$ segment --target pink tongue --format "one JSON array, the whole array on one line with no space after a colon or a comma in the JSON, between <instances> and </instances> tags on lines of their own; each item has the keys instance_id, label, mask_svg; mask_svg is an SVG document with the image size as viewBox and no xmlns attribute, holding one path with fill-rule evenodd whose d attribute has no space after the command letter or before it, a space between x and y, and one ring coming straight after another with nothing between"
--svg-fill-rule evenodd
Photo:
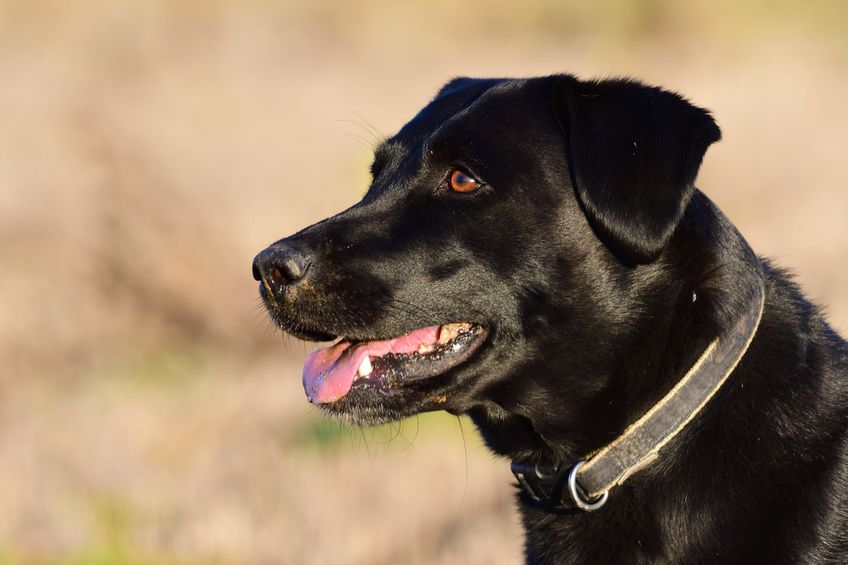
<instances>
[{"instance_id":1,"label":"pink tongue","mask_svg":"<svg viewBox=\"0 0 848 565\"><path fill-rule=\"evenodd\" d=\"M438 341L440 325L419 329L395 339L383 341L352 343L344 341L332 346L310 353L304 362L303 383L306 394L310 402L318 404L333 402L344 396L350 389L360 366L365 356L379 357L389 353L411 353L417 350L422 343L433 344Z\"/></svg>"}]
</instances>

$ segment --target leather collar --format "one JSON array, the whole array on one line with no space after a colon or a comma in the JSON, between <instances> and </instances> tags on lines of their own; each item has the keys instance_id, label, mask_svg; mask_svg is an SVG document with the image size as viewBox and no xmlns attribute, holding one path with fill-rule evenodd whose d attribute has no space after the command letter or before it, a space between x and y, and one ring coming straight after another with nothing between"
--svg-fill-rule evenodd
<instances>
[{"instance_id":1,"label":"leather collar","mask_svg":"<svg viewBox=\"0 0 848 565\"><path fill-rule=\"evenodd\" d=\"M753 275L745 278L741 291L747 297L745 311L732 328L713 340L694 364L669 392L611 443L577 462L562 462L558 464L513 461L511 467L520 487L536 502L550 511L560 512L593 511L604 505L611 489L623 483L629 476L647 466L657 458L661 449L692 421L726 381L747 351L759 326L763 312L765 296L761 268L757 261Z\"/></svg>"}]
</instances>

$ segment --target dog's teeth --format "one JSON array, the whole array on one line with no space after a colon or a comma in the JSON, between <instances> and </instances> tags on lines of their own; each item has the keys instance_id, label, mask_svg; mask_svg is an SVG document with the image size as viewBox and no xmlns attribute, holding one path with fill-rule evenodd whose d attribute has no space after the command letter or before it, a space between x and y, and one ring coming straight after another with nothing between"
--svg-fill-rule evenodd
<instances>
[{"instance_id":1,"label":"dog's teeth","mask_svg":"<svg viewBox=\"0 0 848 565\"><path fill-rule=\"evenodd\" d=\"M437 341L440 344L445 344L449 342L451 338L450 331L447 324L440 329L439 337Z\"/></svg>"},{"instance_id":2,"label":"dog's teeth","mask_svg":"<svg viewBox=\"0 0 848 565\"><path fill-rule=\"evenodd\" d=\"M440 344L446 344L457 336L459 332L459 328L462 324L451 323L453 324L447 324L442 326L440 332L438 342Z\"/></svg>"},{"instance_id":3,"label":"dog's teeth","mask_svg":"<svg viewBox=\"0 0 848 565\"><path fill-rule=\"evenodd\" d=\"M425 343L421 343L417 351L421 354L426 354L430 353L435 350L435 346L433 344Z\"/></svg>"},{"instance_id":4,"label":"dog's teeth","mask_svg":"<svg viewBox=\"0 0 848 565\"><path fill-rule=\"evenodd\" d=\"M369 356L365 356L362 361L358 369L358 375L361 377L366 377L372 373L373 369Z\"/></svg>"}]
</instances>

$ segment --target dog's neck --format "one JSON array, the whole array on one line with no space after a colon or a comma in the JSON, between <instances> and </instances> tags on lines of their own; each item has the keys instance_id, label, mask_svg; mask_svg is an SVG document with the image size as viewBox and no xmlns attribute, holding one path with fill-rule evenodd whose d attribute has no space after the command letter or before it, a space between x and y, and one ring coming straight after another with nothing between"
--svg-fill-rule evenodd
<instances>
[{"instance_id":1,"label":"dog's neck","mask_svg":"<svg viewBox=\"0 0 848 565\"><path fill-rule=\"evenodd\" d=\"M720 389L747 351L758 329L763 312L765 296L761 268L757 260L751 263L751 272L742 279L744 294L749 300L748 308L732 329L714 339L693 365L671 390L612 442L578 462L512 461L512 470L520 486L533 501L552 511L572 510L595 511L605 504L611 489L620 485L631 475L653 462L660 454L660 450L677 436L700 412Z\"/></svg>"},{"instance_id":2,"label":"dog's neck","mask_svg":"<svg viewBox=\"0 0 848 565\"><path fill-rule=\"evenodd\" d=\"M698 360L718 335L731 335L739 320L755 311L759 318L761 294L753 295L749 292L734 292L745 286L762 291L758 260L744 240L720 212L706 198L698 194L668 253L690 255L708 275L702 287L690 289L674 286L674 277L657 294L670 297L683 296L693 302L678 310L657 300L650 326L634 333L629 346L620 350L618 359L606 359L610 373L603 391L572 413L548 414L542 418L506 413L498 406L471 413L492 448L518 461L573 463L608 444L660 402ZM699 249L715 248L717 243L724 254L705 260ZM727 364L727 374L747 347L746 343L731 353L738 358ZM710 239L716 233L730 233L728 241L716 242ZM688 266L685 257L678 257L668 263ZM647 445L644 449L646 457L655 445ZM689 328L702 328L701 334L694 334ZM716 229L715 222L723 223L726 229ZM571 412L564 398L564 412ZM660 442L664 434L658 433L656 443ZM752 333L751 326L739 331ZM704 392L712 397L714 390ZM563 374L564 379L575 377ZM752 310L752 301L758 302Z\"/></svg>"}]
</instances>

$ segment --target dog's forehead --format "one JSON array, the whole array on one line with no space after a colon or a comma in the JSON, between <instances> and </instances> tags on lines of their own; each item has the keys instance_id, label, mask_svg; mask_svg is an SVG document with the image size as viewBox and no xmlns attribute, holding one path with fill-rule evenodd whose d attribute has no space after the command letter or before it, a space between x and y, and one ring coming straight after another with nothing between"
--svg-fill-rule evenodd
<instances>
[{"instance_id":1,"label":"dog's forehead","mask_svg":"<svg viewBox=\"0 0 848 565\"><path fill-rule=\"evenodd\" d=\"M389 163L402 158L415 148L428 143L445 131L460 127L471 121L492 118L491 112L483 111L501 103L512 103L518 100L535 98L527 84L535 81L531 79L477 79L464 78L453 80L443 87L432 101L421 110L393 136L384 141L375 149L375 164Z\"/></svg>"},{"instance_id":2,"label":"dog's forehead","mask_svg":"<svg viewBox=\"0 0 848 565\"><path fill-rule=\"evenodd\" d=\"M434 99L423 108L396 134L395 139L401 142L418 140L422 137L433 133L449 120L454 119L460 114L484 98L490 96L499 90L499 86L511 81L507 79L457 79L450 82L441 89Z\"/></svg>"}]
</instances>

